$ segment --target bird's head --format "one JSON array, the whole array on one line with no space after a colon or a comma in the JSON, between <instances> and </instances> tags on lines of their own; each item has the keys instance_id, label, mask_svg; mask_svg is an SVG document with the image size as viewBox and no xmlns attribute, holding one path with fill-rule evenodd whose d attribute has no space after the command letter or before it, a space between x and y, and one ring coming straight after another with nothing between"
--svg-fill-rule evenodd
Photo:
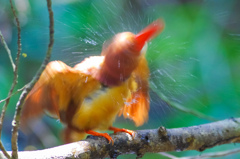
<instances>
[{"instance_id":1,"label":"bird's head","mask_svg":"<svg viewBox=\"0 0 240 159\"><path fill-rule=\"evenodd\" d=\"M130 32L124 32L116 34L113 38L108 44L107 46L104 46L101 54L105 57L104 61L100 70L96 77L99 81L105 85L110 86L115 86L120 84L124 81L129 78L134 69L137 67L139 60L142 56L141 57L143 48L146 43L147 42L158 35L163 29L164 27L164 23L162 19L158 19L152 23L136 35Z\"/></svg>"}]
</instances>

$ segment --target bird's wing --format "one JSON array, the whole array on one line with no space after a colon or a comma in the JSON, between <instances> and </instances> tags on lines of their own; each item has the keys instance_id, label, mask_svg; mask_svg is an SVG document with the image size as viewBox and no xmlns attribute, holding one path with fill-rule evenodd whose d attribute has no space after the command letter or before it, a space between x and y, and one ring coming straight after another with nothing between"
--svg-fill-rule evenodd
<instances>
[{"instance_id":1,"label":"bird's wing","mask_svg":"<svg viewBox=\"0 0 240 159\"><path fill-rule=\"evenodd\" d=\"M48 112L50 116L54 117L59 118L59 100L62 93L58 91L61 89L65 93L64 83L61 82L66 81L68 80L65 78L74 78L71 76L75 75L76 74L72 69L72 68L68 66L64 63L60 61L53 61L48 64L37 82L34 86L33 88L28 95L25 101L22 114L22 121L20 122L24 123L31 118L35 117L39 117L44 111ZM73 75L70 75L71 72ZM65 75L68 74L67 76Z\"/></svg>"},{"instance_id":2,"label":"bird's wing","mask_svg":"<svg viewBox=\"0 0 240 159\"><path fill-rule=\"evenodd\" d=\"M77 108L81 106L82 99L84 98L83 92L87 92L94 89L93 87L88 87L85 89L86 82L90 83L94 83L88 85L96 86L96 80L92 76L92 72L93 74L96 66L90 66L97 64L87 60L88 64L87 65L85 60L73 68L60 61L53 61L48 64L37 82L27 97L24 106L22 114L22 123L24 124L31 118L35 117L39 117L43 112L47 112L47 114L51 116L59 119L63 122L66 123L70 121L73 114ZM85 66L86 64L91 72L84 72L84 69L80 66Z\"/></svg>"},{"instance_id":3,"label":"bird's wing","mask_svg":"<svg viewBox=\"0 0 240 159\"><path fill-rule=\"evenodd\" d=\"M138 66L134 71L132 74L133 80L131 81L135 83L136 84L136 88L132 87L130 87L131 93L131 95L127 100L123 108L120 112L119 115L123 114L124 117L132 119L135 123L136 126L140 126L145 122L148 120L149 104L149 86L148 82L149 76L149 71L146 59L144 58L146 57L142 57Z\"/></svg>"}]
</instances>

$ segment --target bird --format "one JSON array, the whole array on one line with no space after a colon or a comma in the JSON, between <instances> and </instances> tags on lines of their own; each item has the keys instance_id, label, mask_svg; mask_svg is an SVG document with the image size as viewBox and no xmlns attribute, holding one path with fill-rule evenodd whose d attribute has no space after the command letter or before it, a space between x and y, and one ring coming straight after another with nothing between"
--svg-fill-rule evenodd
<instances>
[{"instance_id":1,"label":"bird","mask_svg":"<svg viewBox=\"0 0 240 159\"><path fill-rule=\"evenodd\" d=\"M123 115L122 117L132 119L136 126L141 126L147 121L150 107L149 94L149 77L150 73L145 55L147 50L147 43L158 35L163 31L165 24L163 19L159 18L151 23L137 34L130 32L122 32L115 35L111 40L104 44L100 56L91 56L86 58L81 62L72 67L61 61L52 61L47 64L39 79L26 97L22 111L21 124L24 125L33 118L39 117L45 113L50 116L59 120L66 126L63 135L64 141L68 143L82 139L88 134L95 136L101 136L106 138L109 143L114 143L112 138L109 134L98 132L99 131L111 130L115 133L120 132L125 132L134 137L134 131L122 128L118 128L113 126L116 117Z\"/></svg>"}]
</instances>

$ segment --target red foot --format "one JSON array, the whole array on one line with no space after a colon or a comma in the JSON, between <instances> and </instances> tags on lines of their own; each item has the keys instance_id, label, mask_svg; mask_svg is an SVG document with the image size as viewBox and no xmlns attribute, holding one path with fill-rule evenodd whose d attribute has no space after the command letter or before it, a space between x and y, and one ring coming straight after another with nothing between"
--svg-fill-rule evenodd
<instances>
[{"instance_id":1,"label":"red foot","mask_svg":"<svg viewBox=\"0 0 240 159\"><path fill-rule=\"evenodd\" d=\"M120 132L124 132L130 134L134 139L135 135L135 132L131 130L121 128L111 127L113 126L109 127L109 131L110 130L114 131L114 133Z\"/></svg>"},{"instance_id":2,"label":"red foot","mask_svg":"<svg viewBox=\"0 0 240 159\"><path fill-rule=\"evenodd\" d=\"M108 135L110 134L104 133L100 133L90 130L85 130L85 133L95 136L101 136L106 138L109 142L110 144L111 142L113 146L114 142L111 136Z\"/></svg>"}]
</instances>

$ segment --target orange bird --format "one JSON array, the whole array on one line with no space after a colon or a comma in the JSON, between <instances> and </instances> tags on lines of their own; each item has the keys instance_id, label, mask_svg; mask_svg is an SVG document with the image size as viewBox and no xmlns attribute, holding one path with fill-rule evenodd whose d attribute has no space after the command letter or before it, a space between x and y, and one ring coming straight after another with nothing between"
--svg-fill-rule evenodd
<instances>
[{"instance_id":1,"label":"orange bird","mask_svg":"<svg viewBox=\"0 0 240 159\"><path fill-rule=\"evenodd\" d=\"M26 98L22 114L22 124L24 125L30 118L39 117L44 111L58 119L66 125L65 135L64 137L66 142L76 141L83 138L87 134L105 137L108 141L113 143L112 138L106 133L99 133L94 130L112 130L115 132L125 132L134 136L134 132L130 130L113 127L112 125L117 115L122 115L133 120L138 127L148 120L149 104L149 87L148 83L149 75L149 70L145 56L146 50L145 44L160 33L164 27L164 20L158 19L141 31L136 35L130 32L124 32L116 34L108 44L108 46L104 46L100 56L93 56L86 58L80 63L74 66L73 68L60 61L53 61L48 64L37 82Z\"/></svg>"}]
</instances>

